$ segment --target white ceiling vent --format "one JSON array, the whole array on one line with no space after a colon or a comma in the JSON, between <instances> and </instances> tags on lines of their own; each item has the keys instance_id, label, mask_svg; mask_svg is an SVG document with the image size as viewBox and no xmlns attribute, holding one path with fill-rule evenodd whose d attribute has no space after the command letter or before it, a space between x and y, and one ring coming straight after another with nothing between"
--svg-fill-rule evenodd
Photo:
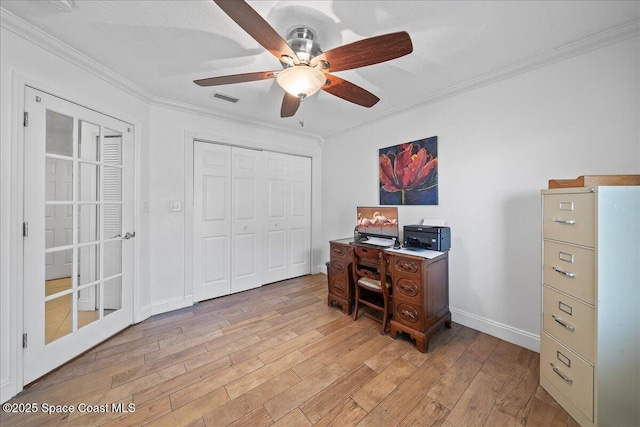
<instances>
[{"instance_id":1,"label":"white ceiling vent","mask_svg":"<svg viewBox=\"0 0 640 427\"><path fill-rule=\"evenodd\" d=\"M238 98L216 91L211 96L211 98L215 98L223 100L228 102L235 103L239 101L239 98Z\"/></svg>"}]
</instances>

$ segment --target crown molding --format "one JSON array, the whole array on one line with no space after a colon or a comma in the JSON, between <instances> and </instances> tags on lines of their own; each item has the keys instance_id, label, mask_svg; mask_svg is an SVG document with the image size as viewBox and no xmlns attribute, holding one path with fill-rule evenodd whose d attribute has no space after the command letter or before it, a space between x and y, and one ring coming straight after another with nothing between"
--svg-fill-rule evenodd
<instances>
[{"instance_id":1,"label":"crown molding","mask_svg":"<svg viewBox=\"0 0 640 427\"><path fill-rule=\"evenodd\" d=\"M105 81L146 102L150 102L153 98L153 95L94 60L29 23L0 7L0 26L22 38L37 45L47 51Z\"/></svg>"},{"instance_id":2,"label":"crown molding","mask_svg":"<svg viewBox=\"0 0 640 427\"><path fill-rule=\"evenodd\" d=\"M420 107L435 103L484 86L558 62L609 45L640 36L640 19L635 19L617 27L604 31L519 62L487 74L483 76L454 85L426 97L421 98L397 108L360 121L349 127L323 137L326 141L357 129L370 123L375 122L413 110Z\"/></svg>"},{"instance_id":3,"label":"crown molding","mask_svg":"<svg viewBox=\"0 0 640 427\"><path fill-rule=\"evenodd\" d=\"M176 110L182 112L199 115L212 118L230 123L262 129L267 129L282 133L293 134L308 138L316 139L319 144L325 143L323 137L317 134L284 127L261 121L245 119L234 115L222 113L214 110L165 98L155 97L150 103L151 105Z\"/></svg>"},{"instance_id":4,"label":"crown molding","mask_svg":"<svg viewBox=\"0 0 640 427\"><path fill-rule=\"evenodd\" d=\"M213 110L177 101L157 97L99 63L4 9L0 7L0 26L54 54L99 78L152 105L205 116L237 124L293 134L316 139L320 145L333 138L348 133L368 124L402 114L410 110L438 102L481 87L558 62L605 46L623 41L640 35L640 19L636 19L624 24L568 44L553 50L516 63L474 79L454 85L428 96L416 100L399 107L354 123L349 126L331 134L323 136L280 126L260 121L240 118Z\"/></svg>"},{"instance_id":5,"label":"crown molding","mask_svg":"<svg viewBox=\"0 0 640 427\"><path fill-rule=\"evenodd\" d=\"M134 96L150 105L168 108L179 111L209 117L228 122L261 129L265 129L292 134L314 139L320 144L324 143L324 139L320 135L291 129L256 120L243 119L198 106L158 97L109 69L103 65L52 36L4 9L0 7L0 26L28 41L74 65L88 72L94 76Z\"/></svg>"}]
</instances>

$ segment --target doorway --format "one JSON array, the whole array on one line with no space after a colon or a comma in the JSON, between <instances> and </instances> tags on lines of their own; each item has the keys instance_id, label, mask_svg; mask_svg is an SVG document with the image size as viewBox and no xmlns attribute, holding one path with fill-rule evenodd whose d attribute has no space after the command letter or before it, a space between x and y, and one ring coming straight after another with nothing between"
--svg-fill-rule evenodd
<instances>
[{"instance_id":1,"label":"doorway","mask_svg":"<svg viewBox=\"0 0 640 427\"><path fill-rule=\"evenodd\" d=\"M133 200L133 126L119 120L27 86L25 90L24 201L24 285L23 290L24 336L24 384L29 383L130 325L133 321Z\"/></svg>"}]
</instances>

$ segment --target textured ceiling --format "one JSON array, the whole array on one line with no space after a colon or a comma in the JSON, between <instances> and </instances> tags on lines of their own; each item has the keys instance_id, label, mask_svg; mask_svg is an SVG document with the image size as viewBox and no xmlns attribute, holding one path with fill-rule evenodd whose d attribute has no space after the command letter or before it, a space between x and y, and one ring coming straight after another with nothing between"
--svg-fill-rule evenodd
<instances>
[{"instance_id":1,"label":"textured ceiling","mask_svg":"<svg viewBox=\"0 0 640 427\"><path fill-rule=\"evenodd\" d=\"M248 1L250 5L284 37L291 27L303 24L313 28L323 51L369 37L404 30L410 34L414 47L413 54L384 63L335 74L374 93L382 100L370 109L352 104L322 91L305 101L303 112L305 126L301 129L298 123L299 116L283 119L279 117L283 91L274 80L252 82L207 88L196 86L192 80L215 76L280 69L280 63L209 0L199 1L121 1L75 0L71 12L64 12L50 6L47 1L1 1L0 7L9 12L6 16L18 17L99 63L140 88L159 104L176 103L210 111L214 114L305 132L326 138L356 126L469 87L597 46L609 40L638 34L640 1L363 1ZM235 104L211 98L215 90L239 98Z\"/></svg>"}]
</instances>

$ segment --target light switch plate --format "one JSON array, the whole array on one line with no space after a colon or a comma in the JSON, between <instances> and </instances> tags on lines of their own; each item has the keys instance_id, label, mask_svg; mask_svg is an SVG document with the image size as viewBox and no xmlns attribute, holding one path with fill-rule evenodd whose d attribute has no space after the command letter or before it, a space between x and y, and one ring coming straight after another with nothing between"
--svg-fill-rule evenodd
<instances>
[{"instance_id":1,"label":"light switch plate","mask_svg":"<svg viewBox=\"0 0 640 427\"><path fill-rule=\"evenodd\" d=\"M173 212L180 212L182 209L181 205L181 201L171 201L170 204L170 211Z\"/></svg>"}]
</instances>

